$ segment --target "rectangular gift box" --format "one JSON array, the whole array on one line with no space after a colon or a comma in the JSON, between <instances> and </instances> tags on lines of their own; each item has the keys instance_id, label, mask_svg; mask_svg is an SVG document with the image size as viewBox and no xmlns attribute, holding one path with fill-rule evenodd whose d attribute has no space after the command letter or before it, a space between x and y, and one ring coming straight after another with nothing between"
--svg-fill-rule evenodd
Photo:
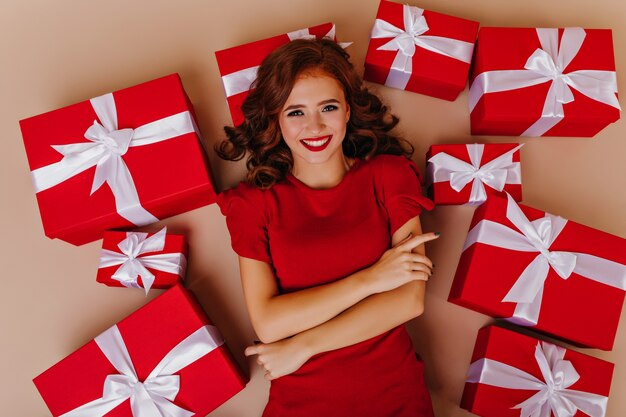
<instances>
[{"instance_id":1,"label":"rectangular gift box","mask_svg":"<svg viewBox=\"0 0 626 417\"><path fill-rule=\"evenodd\" d=\"M536 415L547 416L556 416L554 409L550 409L550 402L555 406L572 405L578 408L575 414L566 414L578 417L588 416L603 417L605 414L614 366L612 363L577 352L496 326L489 326L479 330L460 406L474 414L484 417L518 417L524 415L518 406L523 403L527 412L542 406L549 411ZM546 382L550 380L554 381L554 390L551 394Z\"/></svg>"},{"instance_id":2,"label":"rectangular gift box","mask_svg":"<svg viewBox=\"0 0 626 417\"><path fill-rule=\"evenodd\" d=\"M169 410L180 408L187 410L196 416L205 416L245 387L246 381L238 369L217 330L210 322L193 296L181 286L177 285L121 321L38 376L33 381L53 416L102 415L121 417L138 416L138 410L131 410L131 402L141 402L143 415L158 415L152 401L145 399L151 397ZM103 393L110 392L111 398L103 399ZM130 400L131 392L134 398Z\"/></svg>"},{"instance_id":3,"label":"rectangular gift box","mask_svg":"<svg viewBox=\"0 0 626 417\"><path fill-rule=\"evenodd\" d=\"M470 88L471 134L476 135L549 136L591 137L620 118L620 107L617 97L616 71L611 30L572 28L560 29L487 27L480 30L470 77Z\"/></svg>"},{"instance_id":4,"label":"rectangular gift box","mask_svg":"<svg viewBox=\"0 0 626 417\"><path fill-rule=\"evenodd\" d=\"M231 116L235 126L240 125L244 120L241 107L250 90L250 86L256 78L257 69L265 58L277 48L295 39L315 37L319 38L328 37L335 40L335 27L333 23L325 23L320 25L298 30L284 34L214 52L224 87Z\"/></svg>"},{"instance_id":5,"label":"rectangular gift box","mask_svg":"<svg viewBox=\"0 0 626 417\"><path fill-rule=\"evenodd\" d=\"M453 282L448 301L497 318L506 318L511 321L580 345L608 350L612 349L624 300L626 285L626 239L597 230L530 207L516 204L511 197L490 196L475 212Z\"/></svg>"},{"instance_id":6,"label":"rectangular gift box","mask_svg":"<svg viewBox=\"0 0 626 417\"><path fill-rule=\"evenodd\" d=\"M485 201L488 195L497 194L501 192L507 192L517 201L522 201L522 189L519 144L513 143L497 143L493 144L456 144L432 145L427 153L427 171L429 196L439 205L479 204Z\"/></svg>"},{"instance_id":7,"label":"rectangular gift box","mask_svg":"<svg viewBox=\"0 0 626 417\"><path fill-rule=\"evenodd\" d=\"M382 0L379 6L365 61L364 79L370 81L392 87L453 101L466 86L475 42L479 26L478 22L451 16L393 2ZM413 22L411 27L407 27L408 22Z\"/></svg>"},{"instance_id":8,"label":"rectangular gift box","mask_svg":"<svg viewBox=\"0 0 626 417\"><path fill-rule=\"evenodd\" d=\"M201 143L192 106L177 73L20 121L27 156L34 183L42 221L46 237L62 239L77 246L100 238L105 230L146 225L167 217L197 208L214 202L216 198L210 175L208 160Z\"/></svg>"},{"instance_id":9,"label":"rectangular gift box","mask_svg":"<svg viewBox=\"0 0 626 417\"><path fill-rule=\"evenodd\" d=\"M185 275L188 258L188 247L185 235L168 234L164 227L158 233L125 232L121 231L108 231L104 232L100 262L96 277L96 281L112 287L138 287L146 289L146 293L150 288L164 289L169 288L182 281ZM151 279L147 283L144 274L143 267Z\"/></svg>"}]
</instances>

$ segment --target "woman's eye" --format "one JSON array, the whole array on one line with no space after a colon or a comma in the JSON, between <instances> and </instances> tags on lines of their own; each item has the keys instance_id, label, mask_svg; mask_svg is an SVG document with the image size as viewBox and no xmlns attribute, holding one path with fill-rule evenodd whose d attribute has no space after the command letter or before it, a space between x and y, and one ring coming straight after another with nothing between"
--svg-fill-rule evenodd
<instances>
[{"instance_id":1,"label":"woman's eye","mask_svg":"<svg viewBox=\"0 0 626 417\"><path fill-rule=\"evenodd\" d=\"M299 116L303 115L303 112L299 110L295 110L290 112L287 114L288 117Z\"/></svg>"},{"instance_id":2,"label":"woman's eye","mask_svg":"<svg viewBox=\"0 0 626 417\"><path fill-rule=\"evenodd\" d=\"M322 111L325 112L336 110L339 108L335 105L328 105L324 107Z\"/></svg>"}]
</instances>

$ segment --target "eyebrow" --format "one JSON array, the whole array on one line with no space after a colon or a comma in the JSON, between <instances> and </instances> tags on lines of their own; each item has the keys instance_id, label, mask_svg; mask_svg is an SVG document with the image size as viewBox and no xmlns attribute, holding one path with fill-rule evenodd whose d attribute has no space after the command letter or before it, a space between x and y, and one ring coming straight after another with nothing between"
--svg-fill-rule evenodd
<instances>
[{"instance_id":1,"label":"eyebrow","mask_svg":"<svg viewBox=\"0 0 626 417\"><path fill-rule=\"evenodd\" d=\"M318 103L318 106L322 106L321 105L333 103L340 104L340 101L336 99L332 98L330 99L324 100ZM303 108L307 106L300 104L294 104L287 107L286 107L284 111L286 111Z\"/></svg>"}]
</instances>

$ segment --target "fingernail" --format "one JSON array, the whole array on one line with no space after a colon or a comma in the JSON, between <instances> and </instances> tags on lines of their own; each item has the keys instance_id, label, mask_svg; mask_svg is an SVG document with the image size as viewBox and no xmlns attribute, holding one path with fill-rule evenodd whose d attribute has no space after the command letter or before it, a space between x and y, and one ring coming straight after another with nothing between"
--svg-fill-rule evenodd
<instances>
[{"instance_id":1,"label":"fingernail","mask_svg":"<svg viewBox=\"0 0 626 417\"><path fill-rule=\"evenodd\" d=\"M434 236L440 236L440 234L442 233L438 232L433 233L436 235Z\"/></svg>"},{"instance_id":2,"label":"fingernail","mask_svg":"<svg viewBox=\"0 0 626 417\"><path fill-rule=\"evenodd\" d=\"M435 266L434 262L432 265L433 269Z\"/></svg>"}]
</instances>

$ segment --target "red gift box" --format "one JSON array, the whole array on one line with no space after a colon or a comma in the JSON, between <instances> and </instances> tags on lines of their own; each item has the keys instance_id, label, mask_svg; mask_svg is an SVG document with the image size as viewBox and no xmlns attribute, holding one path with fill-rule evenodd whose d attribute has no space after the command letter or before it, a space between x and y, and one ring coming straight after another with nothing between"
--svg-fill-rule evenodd
<instances>
[{"instance_id":1,"label":"red gift box","mask_svg":"<svg viewBox=\"0 0 626 417\"><path fill-rule=\"evenodd\" d=\"M506 198L492 196L475 211L449 296L449 301L497 318L504 318L583 346L610 350L613 345L626 290L626 240L616 236L522 205L518 206L510 196Z\"/></svg>"},{"instance_id":2,"label":"red gift box","mask_svg":"<svg viewBox=\"0 0 626 417\"><path fill-rule=\"evenodd\" d=\"M479 330L461 403L461 407L477 415L484 417L519 417L541 408L536 415L540 417L556 416L555 408L561 415L603 417L605 414L614 366L612 363L583 354L509 330L494 326L489 326ZM571 406L572 413L566 413L567 406Z\"/></svg>"},{"instance_id":3,"label":"red gift box","mask_svg":"<svg viewBox=\"0 0 626 417\"><path fill-rule=\"evenodd\" d=\"M164 228L156 233L109 231L104 233L100 262L96 280L108 286L117 287L144 288L147 294L151 288L163 289L172 287L183 279L186 271L188 249L185 236L181 235L167 234L167 230Z\"/></svg>"},{"instance_id":4,"label":"red gift box","mask_svg":"<svg viewBox=\"0 0 626 417\"><path fill-rule=\"evenodd\" d=\"M572 28L561 29L497 28L490 27L480 29L471 75L469 99L471 115L471 133L475 135L552 136L573 136L590 137L620 118L611 30Z\"/></svg>"},{"instance_id":5,"label":"red gift box","mask_svg":"<svg viewBox=\"0 0 626 417\"><path fill-rule=\"evenodd\" d=\"M177 285L135 312L38 376L33 381L45 401L53 416L74 417L92 415L106 415L112 417L136 417L160 415L156 410L153 401L167 409L183 408L191 413L183 415L204 416L244 388L246 381L233 361L217 330L210 322L193 296L181 286ZM131 403L140 403L140 411L135 406L131 410ZM90 404L92 408L86 410L85 404ZM102 398L108 392L110 397Z\"/></svg>"},{"instance_id":6,"label":"red gift box","mask_svg":"<svg viewBox=\"0 0 626 417\"><path fill-rule=\"evenodd\" d=\"M321 38L328 37L335 40L335 27L333 23L327 23L283 34L269 38L214 52L227 98L229 108L234 125L238 126L243 122L244 118L241 110L241 106L245 100L250 90L250 86L255 79L258 68L266 57L277 48L295 39L308 38Z\"/></svg>"},{"instance_id":7,"label":"red gift box","mask_svg":"<svg viewBox=\"0 0 626 417\"><path fill-rule=\"evenodd\" d=\"M499 193L503 191L508 192L517 202L522 200L522 190L519 148L523 145L502 143L504 144L460 144L432 145L427 154L427 173L430 195L436 204L479 204L485 201L488 195Z\"/></svg>"},{"instance_id":8,"label":"red gift box","mask_svg":"<svg viewBox=\"0 0 626 417\"><path fill-rule=\"evenodd\" d=\"M380 84L452 101L456 99L467 83L474 45L480 23L409 6L382 0L379 6L365 61L364 79Z\"/></svg>"},{"instance_id":9,"label":"red gift box","mask_svg":"<svg viewBox=\"0 0 626 417\"><path fill-rule=\"evenodd\" d=\"M46 236L59 239L78 245L98 239L106 229L127 228L149 224L158 220L212 203L216 197L210 177L207 158L200 141L191 104L184 91L179 76L173 74L168 76L20 121L24 142Z\"/></svg>"}]
</instances>

